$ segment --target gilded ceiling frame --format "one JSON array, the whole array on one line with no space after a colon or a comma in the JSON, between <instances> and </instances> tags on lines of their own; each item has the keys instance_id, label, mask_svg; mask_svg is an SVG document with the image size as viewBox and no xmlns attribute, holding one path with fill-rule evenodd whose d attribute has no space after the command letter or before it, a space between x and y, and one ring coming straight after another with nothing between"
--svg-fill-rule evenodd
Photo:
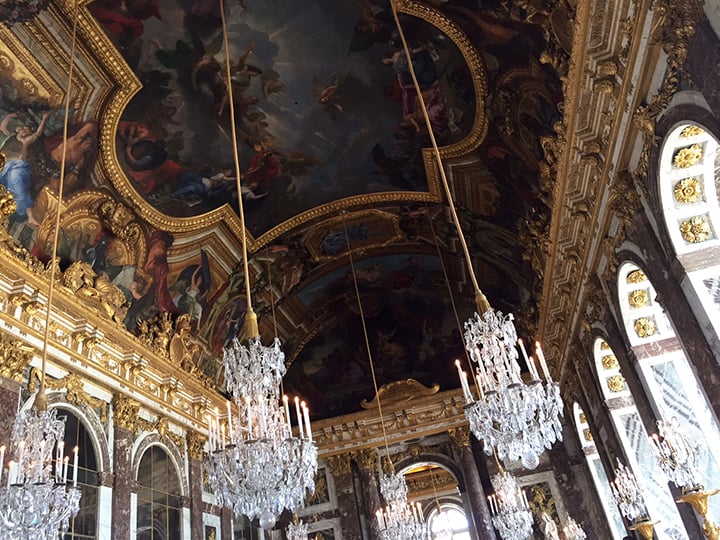
<instances>
[{"instance_id":1,"label":"gilded ceiling frame","mask_svg":"<svg viewBox=\"0 0 720 540\"><path fill-rule=\"evenodd\" d=\"M81 34L88 40L87 46L97 54L113 82L105 109L99 111L100 129L99 168L123 199L131 201L138 215L155 228L174 233L189 233L222 223L239 239L242 234L242 226L235 211L228 204L199 216L183 218L169 216L158 211L137 192L120 166L116 150L116 131L122 114L132 98L141 88L140 82L94 19L84 15L80 21ZM485 138L488 128L488 121L485 115L485 103L487 92L486 74L483 60L462 30L449 18L436 9L422 4L416 0L399 0L398 7L401 12L420 18L444 32L457 46L466 62L472 78L476 97L475 117L472 129L462 141L441 148L441 155L445 160L461 156L475 150ZM429 192L386 192L352 196L307 210L276 226L258 238L248 235L248 249L253 252L275 239L305 223L348 208L398 202L423 201L436 202L442 199L439 181L439 172L430 148L425 148L423 154L429 188Z\"/></svg>"}]
</instances>

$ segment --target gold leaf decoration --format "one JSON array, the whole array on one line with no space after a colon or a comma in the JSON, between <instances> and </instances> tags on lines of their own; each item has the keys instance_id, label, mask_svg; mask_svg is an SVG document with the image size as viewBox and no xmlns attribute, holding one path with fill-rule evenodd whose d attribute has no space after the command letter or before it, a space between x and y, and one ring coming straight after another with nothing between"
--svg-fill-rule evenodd
<instances>
[{"instance_id":1,"label":"gold leaf decoration","mask_svg":"<svg viewBox=\"0 0 720 540\"><path fill-rule=\"evenodd\" d=\"M628 295L628 299L629 303L632 308L638 308L650 305L650 300L649 295L647 289L638 289L631 291Z\"/></svg>"},{"instance_id":2,"label":"gold leaf decoration","mask_svg":"<svg viewBox=\"0 0 720 540\"><path fill-rule=\"evenodd\" d=\"M610 391L614 393L622 392L626 388L626 383L624 377L618 374L612 376L607 379L607 386Z\"/></svg>"},{"instance_id":3,"label":"gold leaf decoration","mask_svg":"<svg viewBox=\"0 0 720 540\"><path fill-rule=\"evenodd\" d=\"M587 418L584 412L583 412L579 414L579 419L580 423L585 424L587 424Z\"/></svg>"},{"instance_id":4,"label":"gold leaf decoration","mask_svg":"<svg viewBox=\"0 0 720 540\"><path fill-rule=\"evenodd\" d=\"M696 164L702 160L703 156L703 147L699 144L696 143L688 147L682 148L677 151L673 160L673 165L678 168L687 168Z\"/></svg>"},{"instance_id":5,"label":"gold leaf decoration","mask_svg":"<svg viewBox=\"0 0 720 540\"><path fill-rule=\"evenodd\" d=\"M628 274L626 279L627 283L634 284L641 283L647 281L647 277L642 270L638 269Z\"/></svg>"},{"instance_id":6,"label":"gold leaf decoration","mask_svg":"<svg viewBox=\"0 0 720 540\"><path fill-rule=\"evenodd\" d=\"M687 138L703 134L706 132L702 128L696 125L689 125L682 130L679 137Z\"/></svg>"},{"instance_id":7,"label":"gold leaf decoration","mask_svg":"<svg viewBox=\"0 0 720 540\"><path fill-rule=\"evenodd\" d=\"M586 441L591 442L594 440L591 432L590 429L587 428L583 430L583 436Z\"/></svg>"},{"instance_id":8,"label":"gold leaf decoration","mask_svg":"<svg viewBox=\"0 0 720 540\"><path fill-rule=\"evenodd\" d=\"M644 338L652 336L656 333L657 328L655 323L653 319L648 317L644 317L637 319L634 323L634 328L636 333L639 337Z\"/></svg>"},{"instance_id":9,"label":"gold leaf decoration","mask_svg":"<svg viewBox=\"0 0 720 540\"><path fill-rule=\"evenodd\" d=\"M603 340L600 345L600 349L603 350L610 350L610 346L607 342Z\"/></svg>"},{"instance_id":10,"label":"gold leaf decoration","mask_svg":"<svg viewBox=\"0 0 720 540\"><path fill-rule=\"evenodd\" d=\"M681 180L676 184L673 191L676 201L682 204L690 204L702 200L703 196L702 189L702 184L699 177L689 177Z\"/></svg>"},{"instance_id":11,"label":"gold leaf decoration","mask_svg":"<svg viewBox=\"0 0 720 540\"><path fill-rule=\"evenodd\" d=\"M700 243L709 239L712 233L710 225L705 216L695 216L688 220L682 221L680 225L680 230L684 240L690 243Z\"/></svg>"},{"instance_id":12,"label":"gold leaf decoration","mask_svg":"<svg viewBox=\"0 0 720 540\"><path fill-rule=\"evenodd\" d=\"M602 358L601 362L604 369L608 370L613 369L619 369L619 364L616 357L613 355L607 355Z\"/></svg>"}]
</instances>

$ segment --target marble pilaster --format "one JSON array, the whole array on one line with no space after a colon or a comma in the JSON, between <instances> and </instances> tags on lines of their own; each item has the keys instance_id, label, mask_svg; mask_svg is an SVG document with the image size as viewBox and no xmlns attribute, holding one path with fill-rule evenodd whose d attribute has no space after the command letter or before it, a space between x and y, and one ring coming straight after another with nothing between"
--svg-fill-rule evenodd
<instances>
[{"instance_id":1,"label":"marble pilaster","mask_svg":"<svg viewBox=\"0 0 720 540\"><path fill-rule=\"evenodd\" d=\"M131 540L131 521L132 495L135 488L135 480L132 473L132 448L134 439L135 423L138 417L139 402L117 394L113 400L113 420L114 438L113 445L114 467L114 477L112 499L112 527L114 540Z\"/></svg>"},{"instance_id":2,"label":"marble pilaster","mask_svg":"<svg viewBox=\"0 0 720 540\"><path fill-rule=\"evenodd\" d=\"M349 540L360 540L362 536L356 496L353 483L351 464L351 459L349 454L342 454L328 458L328 468L332 474L335 486L339 515L344 539Z\"/></svg>"}]
</instances>

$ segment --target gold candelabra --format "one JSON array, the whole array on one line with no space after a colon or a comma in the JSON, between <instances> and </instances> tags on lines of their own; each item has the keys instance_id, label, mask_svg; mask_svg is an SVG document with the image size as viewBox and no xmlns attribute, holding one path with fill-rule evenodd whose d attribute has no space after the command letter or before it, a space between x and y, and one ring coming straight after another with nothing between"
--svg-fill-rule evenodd
<instances>
[{"instance_id":1,"label":"gold candelabra","mask_svg":"<svg viewBox=\"0 0 720 540\"><path fill-rule=\"evenodd\" d=\"M695 511L703 518L702 530L705 537L709 540L718 540L720 537L720 526L708 518L708 506L709 498L720 492L719 488L708 490L700 489L702 490L689 492L678 498L676 502L686 503L690 504Z\"/></svg>"},{"instance_id":2,"label":"gold candelabra","mask_svg":"<svg viewBox=\"0 0 720 540\"><path fill-rule=\"evenodd\" d=\"M659 522L654 522L650 520L646 520L634 524L629 527L629 530L638 531L644 540L652 540L654 533L654 526Z\"/></svg>"}]
</instances>

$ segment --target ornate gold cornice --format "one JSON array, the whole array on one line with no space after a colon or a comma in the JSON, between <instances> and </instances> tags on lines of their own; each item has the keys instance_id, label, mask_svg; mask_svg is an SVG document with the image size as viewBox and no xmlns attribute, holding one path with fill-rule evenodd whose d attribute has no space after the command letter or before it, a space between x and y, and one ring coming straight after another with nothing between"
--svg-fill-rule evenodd
<instances>
[{"instance_id":1,"label":"ornate gold cornice","mask_svg":"<svg viewBox=\"0 0 720 540\"><path fill-rule=\"evenodd\" d=\"M352 453L352 457L358 466L359 470L367 472L374 471L377 467L379 457L377 452L375 449L367 448Z\"/></svg>"}]
</instances>

